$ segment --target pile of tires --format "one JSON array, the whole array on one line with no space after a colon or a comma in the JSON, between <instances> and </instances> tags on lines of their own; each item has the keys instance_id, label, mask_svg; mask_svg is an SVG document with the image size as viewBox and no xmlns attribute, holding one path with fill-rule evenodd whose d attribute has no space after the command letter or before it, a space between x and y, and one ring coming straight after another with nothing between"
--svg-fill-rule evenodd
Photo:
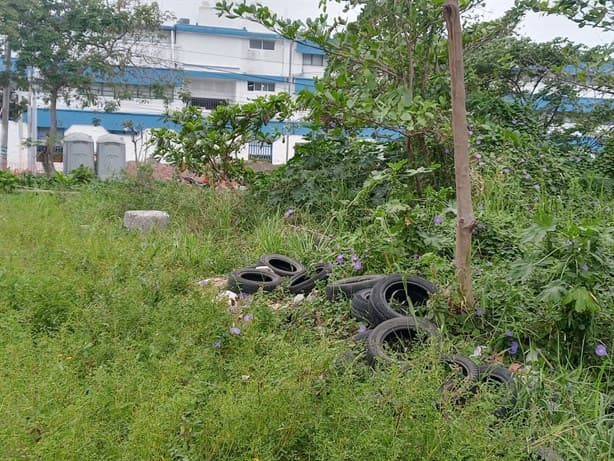
<instances>
[{"instance_id":1,"label":"pile of tires","mask_svg":"<svg viewBox=\"0 0 614 461\"><path fill-rule=\"evenodd\" d=\"M254 264L231 272L228 277L227 287L230 291L249 294L254 293L261 289L265 291L272 291L283 284L291 294L308 294L314 289L318 281L328 279L332 270L332 263L318 263L311 269L306 269L301 263L290 257L279 254L265 254Z\"/></svg>"},{"instance_id":2,"label":"pile of tires","mask_svg":"<svg viewBox=\"0 0 614 461\"><path fill-rule=\"evenodd\" d=\"M350 314L358 321L367 323L368 327L352 338L366 344L366 357L370 365L395 365L405 369L411 368L410 358L391 353L388 345L397 342L405 342L409 344L438 343L440 335L438 327L424 316L427 312L427 302L437 291L437 287L425 278L414 275L394 274L390 275L372 274L347 278L331 282L325 288L326 297L330 302L345 299L350 299ZM308 269L296 259L280 254L265 254L253 265L232 271L228 277L228 290L239 293L254 293L260 290L271 291L282 285L292 294L308 294L315 288L317 283L328 279L334 267L329 263L319 263ZM441 362L457 373L440 387L441 396L454 395L452 391L461 382L475 393L479 382L493 383L511 388L513 383L513 374L504 367L496 365L478 365L469 358L459 354L440 356Z\"/></svg>"},{"instance_id":3,"label":"pile of tires","mask_svg":"<svg viewBox=\"0 0 614 461\"><path fill-rule=\"evenodd\" d=\"M427 310L427 302L431 296L437 292L437 287L425 278L414 275L391 274L393 275L365 275L336 281L326 286L326 297L331 301L345 298L350 300L350 313L357 321L366 323L368 327L353 337L353 341L366 342L366 358L370 365L395 365L407 370L411 368L411 359L408 355L400 357L396 354L391 354L386 346L393 342L433 343L437 344L439 337L438 327L426 318ZM460 354L440 355L440 361L455 373L440 388L441 397L445 400L457 394L450 390L464 387L472 393L476 393L478 383L492 383L512 390L513 375L510 371L499 365L478 365L469 358ZM455 396L455 403L461 403Z\"/></svg>"}]
</instances>

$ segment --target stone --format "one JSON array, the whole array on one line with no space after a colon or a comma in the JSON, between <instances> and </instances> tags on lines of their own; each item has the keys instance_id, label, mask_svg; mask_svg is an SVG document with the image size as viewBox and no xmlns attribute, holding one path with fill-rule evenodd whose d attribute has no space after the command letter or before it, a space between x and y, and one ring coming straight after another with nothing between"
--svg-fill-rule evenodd
<instances>
[{"instance_id":1,"label":"stone","mask_svg":"<svg viewBox=\"0 0 614 461\"><path fill-rule=\"evenodd\" d=\"M155 228L163 229L167 227L170 217L168 213L164 211L152 210L127 210L124 215L124 226L129 229L136 229L143 233L148 232Z\"/></svg>"}]
</instances>

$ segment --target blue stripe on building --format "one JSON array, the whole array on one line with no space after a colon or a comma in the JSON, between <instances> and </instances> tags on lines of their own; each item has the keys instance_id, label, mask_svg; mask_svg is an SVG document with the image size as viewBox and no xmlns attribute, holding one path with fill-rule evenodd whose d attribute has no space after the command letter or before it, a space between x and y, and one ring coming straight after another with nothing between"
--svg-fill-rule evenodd
<instances>
[{"instance_id":1,"label":"blue stripe on building","mask_svg":"<svg viewBox=\"0 0 614 461\"><path fill-rule=\"evenodd\" d=\"M202 34L239 37L250 38L256 38L280 40L285 40L284 38L276 34L259 32L252 32L244 29L240 29L221 27L207 26L187 24L175 24L177 25L163 27L164 30L173 30L183 32Z\"/></svg>"},{"instance_id":2,"label":"blue stripe on building","mask_svg":"<svg viewBox=\"0 0 614 461\"><path fill-rule=\"evenodd\" d=\"M165 122L162 115L135 113L111 112L106 112L82 110L65 110L59 109L57 112L57 124L59 129L66 129L73 125L96 125L104 127L108 131L120 132L124 130L124 122L131 121L133 127L142 127L143 129L164 127L174 127L175 125L169 122ZM38 109L37 113L38 119L38 127L47 129L50 125L50 113L49 109Z\"/></svg>"},{"instance_id":3,"label":"blue stripe on building","mask_svg":"<svg viewBox=\"0 0 614 461\"><path fill-rule=\"evenodd\" d=\"M325 55L325 52L317 45L313 42L309 41L302 41L297 43L296 50L298 53L307 54L321 55Z\"/></svg>"}]
</instances>

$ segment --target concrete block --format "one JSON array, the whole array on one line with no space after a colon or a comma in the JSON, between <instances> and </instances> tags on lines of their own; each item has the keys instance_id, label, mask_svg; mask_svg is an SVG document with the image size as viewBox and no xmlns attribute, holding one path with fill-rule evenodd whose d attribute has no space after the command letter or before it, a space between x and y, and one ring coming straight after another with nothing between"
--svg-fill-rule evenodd
<instances>
[{"instance_id":1,"label":"concrete block","mask_svg":"<svg viewBox=\"0 0 614 461\"><path fill-rule=\"evenodd\" d=\"M154 228L162 229L167 227L170 217L167 212L155 210L127 210L124 215L124 226L129 229L136 229L143 233L148 232Z\"/></svg>"}]
</instances>

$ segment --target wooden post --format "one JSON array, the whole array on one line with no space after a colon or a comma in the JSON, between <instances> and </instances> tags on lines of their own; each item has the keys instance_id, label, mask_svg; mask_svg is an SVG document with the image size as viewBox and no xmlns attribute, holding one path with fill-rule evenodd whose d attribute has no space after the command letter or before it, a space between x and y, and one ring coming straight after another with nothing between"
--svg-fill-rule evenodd
<instances>
[{"instance_id":1,"label":"wooden post","mask_svg":"<svg viewBox=\"0 0 614 461\"><path fill-rule=\"evenodd\" d=\"M458 0L445 0L443 12L448 34L449 63L451 78L452 114L452 125L454 144L454 154L456 189L457 211L456 244L455 261L456 275L464 307L472 307L475 303L472 287L471 272L471 248L472 232L475 222L472 205L469 157L469 137L466 113L462 35Z\"/></svg>"}]
</instances>

